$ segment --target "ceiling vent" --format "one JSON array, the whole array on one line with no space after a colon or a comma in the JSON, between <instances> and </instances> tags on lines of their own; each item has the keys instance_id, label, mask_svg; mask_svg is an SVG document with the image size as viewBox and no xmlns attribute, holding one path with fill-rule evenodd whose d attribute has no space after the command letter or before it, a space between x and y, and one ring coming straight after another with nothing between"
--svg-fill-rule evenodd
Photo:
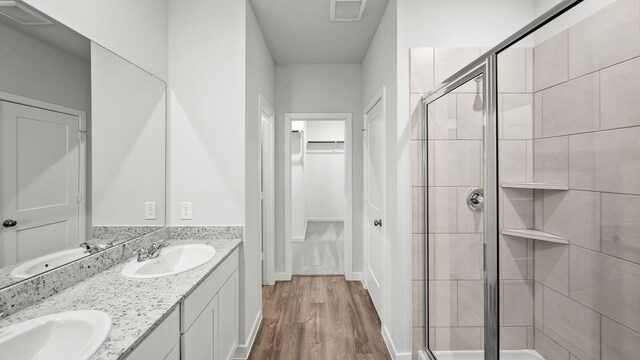
<instances>
[{"instance_id":1,"label":"ceiling vent","mask_svg":"<svg viewBox=\"0 0 640 360\"><path fill-rule=\"evenodd\" d=\"M330 11L330 21L360 21L364 12L366 0L331 0Z\"/></svg>"},{"instance_id":2,"label":"ceiling vent","mask_svg":"<svg viewBox=\"0 0 640 360\"><path fill-rule=\"evenodd\" d=\"M24 5L21 4L15 1L0 1L0 14L5 16L21 24L26 25L48 25L53 23L42 15Z\"/></svg>"}]
</instances>

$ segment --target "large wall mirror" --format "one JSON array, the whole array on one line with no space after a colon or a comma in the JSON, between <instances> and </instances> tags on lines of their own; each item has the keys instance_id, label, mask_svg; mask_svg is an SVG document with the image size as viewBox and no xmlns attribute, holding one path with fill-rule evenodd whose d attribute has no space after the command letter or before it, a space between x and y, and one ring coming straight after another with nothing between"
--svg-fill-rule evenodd
<instances>
[{"instance_id":1,"label":"large wall mirror","mask_svg":"<svg viewBox=\"0 0 640 360\"><path fill-rule=\"evenodd\" d=\"M131 63L43 14L44 20L31 17L29 12L17 7L0 15L0 219L0 288L5 287L106 249L165 226L165 174L166 88L165 83Z\"/></svg>"}]
</instances>

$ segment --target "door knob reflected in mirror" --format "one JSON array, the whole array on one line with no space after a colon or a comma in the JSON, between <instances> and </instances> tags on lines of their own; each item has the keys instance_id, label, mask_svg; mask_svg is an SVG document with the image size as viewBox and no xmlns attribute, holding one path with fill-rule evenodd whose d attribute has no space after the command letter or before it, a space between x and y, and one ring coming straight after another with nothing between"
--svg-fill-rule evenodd
<instances>
[{"instance_id":1,"label":"door knob reflected in mirror","mask_svg":"<svg viewBox=\"0 0 640 360\"><path fill-rule=\"evenodd\" d=\"M376 220L375 219L373 223L375 227L376 226L382 227L382 220L380 219Z\"/></svg>"},{"instance_id":2,"label":"door knob reflected in mirror","mask_svg":"<svg viewBox=\"0 0 640 360\"><path fill-rule=\"evenodd\" d=\"M17 221L9 219L8 219L3 222L3 227L7 228L9 227L13 227L17 225Z\"/></svg>"}]
</instances>

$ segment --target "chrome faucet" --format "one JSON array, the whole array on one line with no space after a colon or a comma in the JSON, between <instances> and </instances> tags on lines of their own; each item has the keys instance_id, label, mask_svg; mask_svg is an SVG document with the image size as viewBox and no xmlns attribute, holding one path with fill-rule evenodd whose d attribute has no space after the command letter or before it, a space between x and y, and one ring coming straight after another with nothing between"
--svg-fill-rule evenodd
<instances>
[{"instance_id":1,"label":"chrome faucet","mask_svg":"<svg viewBox=\"0 0 640 360\"><path fill-rule=\"evenodd\" d=\"M101 249L102 248L98 245L94 244L90 244L86 242L82 242L84 243L79 244L79 248L80 247L85 249L85 253L94 254L100 251Z\"/></svg>"},{"instance_id":2,"label":"chrome faucet","mask_svg":"<svg viewBox=\"0 0 640 360\"><path fill-rule=\"evenodd\" d=\"M164 241L154 241L148 249L141 248L136 251L137 255L137 261L140 262L144 261L148 259L153 259L158 257L161 253L161 249L169 245Z\"/></svg>"}]
</instances>

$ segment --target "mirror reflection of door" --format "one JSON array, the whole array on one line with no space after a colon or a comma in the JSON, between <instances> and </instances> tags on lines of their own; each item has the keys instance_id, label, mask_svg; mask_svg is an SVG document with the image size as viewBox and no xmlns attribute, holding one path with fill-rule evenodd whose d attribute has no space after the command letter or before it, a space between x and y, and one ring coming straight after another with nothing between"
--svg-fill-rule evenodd
<instances>
[{"instance_id":1,"label":"mirror reflection of door","mask_svg":"<svg viewBox=\"0 0 640 360\"><path fill-rule=\"evenodd\" d=\"M3 228L2 256L0 266L6 266L76 246L80 241L80 237L84 235L80 228L79 216L80 210L80 160L79 117L38 108L8 102L0 101L0 129L2 145L0 160L2 164L2 195L3 221L12 220L17 224Z\"/></svg>"}]
</instances>

